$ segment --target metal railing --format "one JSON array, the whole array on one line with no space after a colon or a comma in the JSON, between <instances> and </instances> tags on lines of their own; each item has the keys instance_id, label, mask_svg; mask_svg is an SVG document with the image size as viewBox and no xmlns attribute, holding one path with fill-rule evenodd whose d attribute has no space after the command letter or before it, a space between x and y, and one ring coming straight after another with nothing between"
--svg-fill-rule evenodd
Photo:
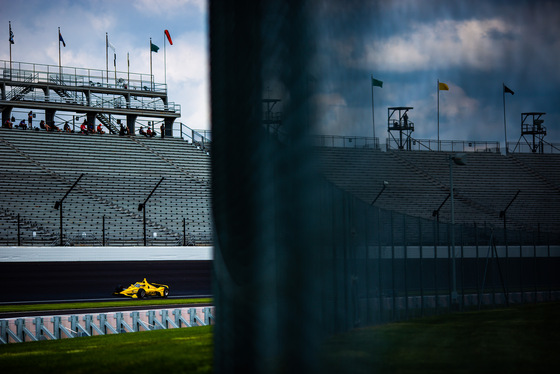
<instances>
[{"instance_id":1,"label":"metal railing","mask_svg":"<svg viewBox=\"0 0 560 374\"><path fill-rule=\"evenodd\" d=\"M409 139L408 144L410 150L423 151L437 151L439 150L445 152L487 152L500 153L500 142L465 140L440 140L438 145L438 140L424 139ZM388 150L399 149L398 145L393 139L387 138L386 143L386 149Z\"/></svg>"},{"instance_id":2,"label":"metal railing","mask_svg":"<svg viewBox=\"0 0 560 374\"><path fill-rule=\"evenodd\" d=\"M167 85L163 83L155 83L152 75L146 74L117 71L118 72L105 70L62 66L20 62L13 61L10 66L10 61L2 60L0 61L2 72L1 77L5 80L16 81L30 83L51 83L54 81L60 84L78 87L92 87L112 89L122 89L136 91L146 91L162 93L167 93Z\"/></svg>"},{"instance_id":3,"label":"metal railing","mask_svg":"<svg viewBox=\"0 0 560 374\"><path fill-rule=\"evenodd\" d=\"M508 142L508 152L513 153L533 153L533 149L531 145L521 141L517 143ZM543 142L540 147L538 153L553 154L560 154L560 143L551 143Z\"/></svg>"},{"instance_id":4,"label":"metal railing","mask_svg":"<svg viewBox=\"0 0 560 374\"><path fill-rule=\"evenodd\" d=\"M179 104L172 102L165 104L160 100L155 100L152 98L139 97L131 98L129 103L122 97L111 97L107 98L102 95L91 95L89 101L84 93L73 95L53 95L45 96L44 92L33 90L25 93L25 100L53 103L69 104L102 109L116 109L120 108L146 110L173 112L180 112L181 108Z\"/></svg>"},{"instance_id":5,"label":"metal railing","mask_svg":"<svg viewBox=\"0 0 560 374\"><path fill-rule=\"evenodd\" d=\"M342 136L316 135L312 137L312 141L314 146L330 147L353 148L366 148L379 149L379 139L370 137Z\"/></svg>"},{"instance_id":6,"label":"metal railing","mask_svg":"<svg viewBox=\"0 0 560 374\"><path fill-rule=\"evenodd\" d=\"M200 145L201 149L205 150L209 149L211 142L211 130L195 130L180 122L180 137L188 142Z\"/></svg>"},{"instance_id":7,"label":"metal railing","mask_svg":"<svg viewBox=\"0 0 560 374\"><path fill-rule=\"evenodd\" d=\"M141 222L134 226L123 227L116 219L90 219L86 227L83 222L79 222L70 215L64 221L62 244L66 246L144 246L143 228ZM0 245L13 246L58 246L60 242L60 235L51 221L39 223L16 215L1 212L0 219ZM146 245L151 246L198 246L211 245L213 242L211 221L191 221L183 218L175 221L167 221L165 227L149 227Z\"/></svg>"}]
</instances>

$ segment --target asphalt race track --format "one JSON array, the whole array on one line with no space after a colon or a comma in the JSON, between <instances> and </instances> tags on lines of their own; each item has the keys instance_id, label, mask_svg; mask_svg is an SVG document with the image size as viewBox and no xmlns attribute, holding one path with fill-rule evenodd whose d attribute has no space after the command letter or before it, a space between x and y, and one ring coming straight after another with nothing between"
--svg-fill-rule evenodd
<instances>
[{"instance_id":1,"label":"asphalt race track","mask_svg":"<svg viewBox=\"0 0 560 374\"><path fill-rule=\"evenodd\" d=\"M114 290L118 285L127 286L144 278L149 281L170 285L170 296L177 295L211 295L212 261L206 260L186 261L120 261L46 262L0 262L0 271L3 290L0 294L0 302L42 301L51 300L93 299L111 297Z\"/></svg>"}]
</instances>

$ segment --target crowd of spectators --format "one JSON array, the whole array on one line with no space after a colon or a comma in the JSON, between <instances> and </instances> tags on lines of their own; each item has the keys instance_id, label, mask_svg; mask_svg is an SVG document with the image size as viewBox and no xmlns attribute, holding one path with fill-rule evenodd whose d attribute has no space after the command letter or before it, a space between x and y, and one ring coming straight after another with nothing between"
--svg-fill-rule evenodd
<instances>
[{"instance_id":1,"label":"crowd of spectators","mask_svg":"<svg viewBox=\"0 0 560 374\"><path fill-rule=\"evenodd\" d=\"M28 120L23 119L17 124L14 116L2 123L2 128L6 128L10 129L17 128L25 130L29 129L37 131L42 130L49 132L59 132L72 133L76 132L71 127L67 121L63 124L63 129L59 128L54 122L48 123L44 120L40 121L39 126L34 127L32 126L34 115L31 110L28 114ZM85 118L80 127L79 133L86 135L95 134L105 134L102 123L98 123L97 128L94 123L89 122ZM149 122L146 131L143 126L140 125L139 134L148 137L153 137L158 135L152 128L154 124ZM130 131L129 127L124 125L119 120L120 127L119 134L120 136L129 135L135 135ZM161 124L160 130L161 138L164 138L165 128L164 124Z\"/></svg>"}]
</instances>

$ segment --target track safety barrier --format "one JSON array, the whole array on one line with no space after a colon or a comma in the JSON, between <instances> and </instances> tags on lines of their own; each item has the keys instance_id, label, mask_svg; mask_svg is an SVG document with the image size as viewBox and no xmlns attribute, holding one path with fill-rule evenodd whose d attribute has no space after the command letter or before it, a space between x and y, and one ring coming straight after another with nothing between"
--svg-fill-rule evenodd
<instances>
[{"instance_id":1,"label":"track safety barrier","mask_svg":"<svg viewBox=\"0 0 560 374\"><path fill-rule=\"evenodd\" d=\"M213 325L215 321L214 316L214 307L200 307L196 308L164 309L124 312L68 315L44 316L0 319L0 344L19 343L31 341L54 340L69 338L93 336L165 329Z\"/></svg>"}]
</instances>

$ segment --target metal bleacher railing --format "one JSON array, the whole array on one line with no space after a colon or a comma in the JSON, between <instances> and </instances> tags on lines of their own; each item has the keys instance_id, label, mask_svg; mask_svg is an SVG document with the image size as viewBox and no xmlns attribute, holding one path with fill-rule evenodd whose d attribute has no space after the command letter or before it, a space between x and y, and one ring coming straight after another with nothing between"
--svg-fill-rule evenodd
<instances>
[{"instance_id":1,"label":"metal bleacher railing","mask_svg":"<svg viewBox=\"0 0 560 374\"><path fill-rule=\"evenodd\" d=\"M205 151L209 151L211 144L211 130L195 130L190 128L186 125L180 122L180 137L188 142L192 143L196 145Z\"/></svg>"},{"instance_id":2,"label":"metal bleacher railing","mask_svg":"<svg viewBox=\"0 0 560 374\"><path fill-rule=\"evenodd\" d=\"M500 153L500 142L465 140L439 140L440 147L439 150L445 152L487 152ZM410 150L421 151L438 151L438 141L429 139L410 139L409 144ZM387 150L395 149L395 150L399 149L398 146L393 139L387 138L386 146Z\"/></svg>"},{"instance_id":3,"label":"metal bleacher railing","mask_svg":"<svg viewBox=\"0 0 560 374\"><path fill-rule=\"evenodd\" d=\"M180 105L172 102L165 103L157 97L167 95L167 85L153 81L153 75L124 72L109 72L104 70L39 64L19 62L0 61L2 72L2 79L20 85L8 92L4 92L4 100L19 100L23 98L37 102L44 102L66 104L72 104L102 109L117 108L122 108L161 111L180 112ZM42 85L54 85L58 86L54 90L58 95L47 95L41 90L34 90ZM109 90L116 90L130 94L130 98L128 102L122 97L105 97L104 94L115 94ZM83 89L89 89L93 92L89 97L84 93ZM68 92L63 88L68 86Z\"/></svg>"}]
</instances>

